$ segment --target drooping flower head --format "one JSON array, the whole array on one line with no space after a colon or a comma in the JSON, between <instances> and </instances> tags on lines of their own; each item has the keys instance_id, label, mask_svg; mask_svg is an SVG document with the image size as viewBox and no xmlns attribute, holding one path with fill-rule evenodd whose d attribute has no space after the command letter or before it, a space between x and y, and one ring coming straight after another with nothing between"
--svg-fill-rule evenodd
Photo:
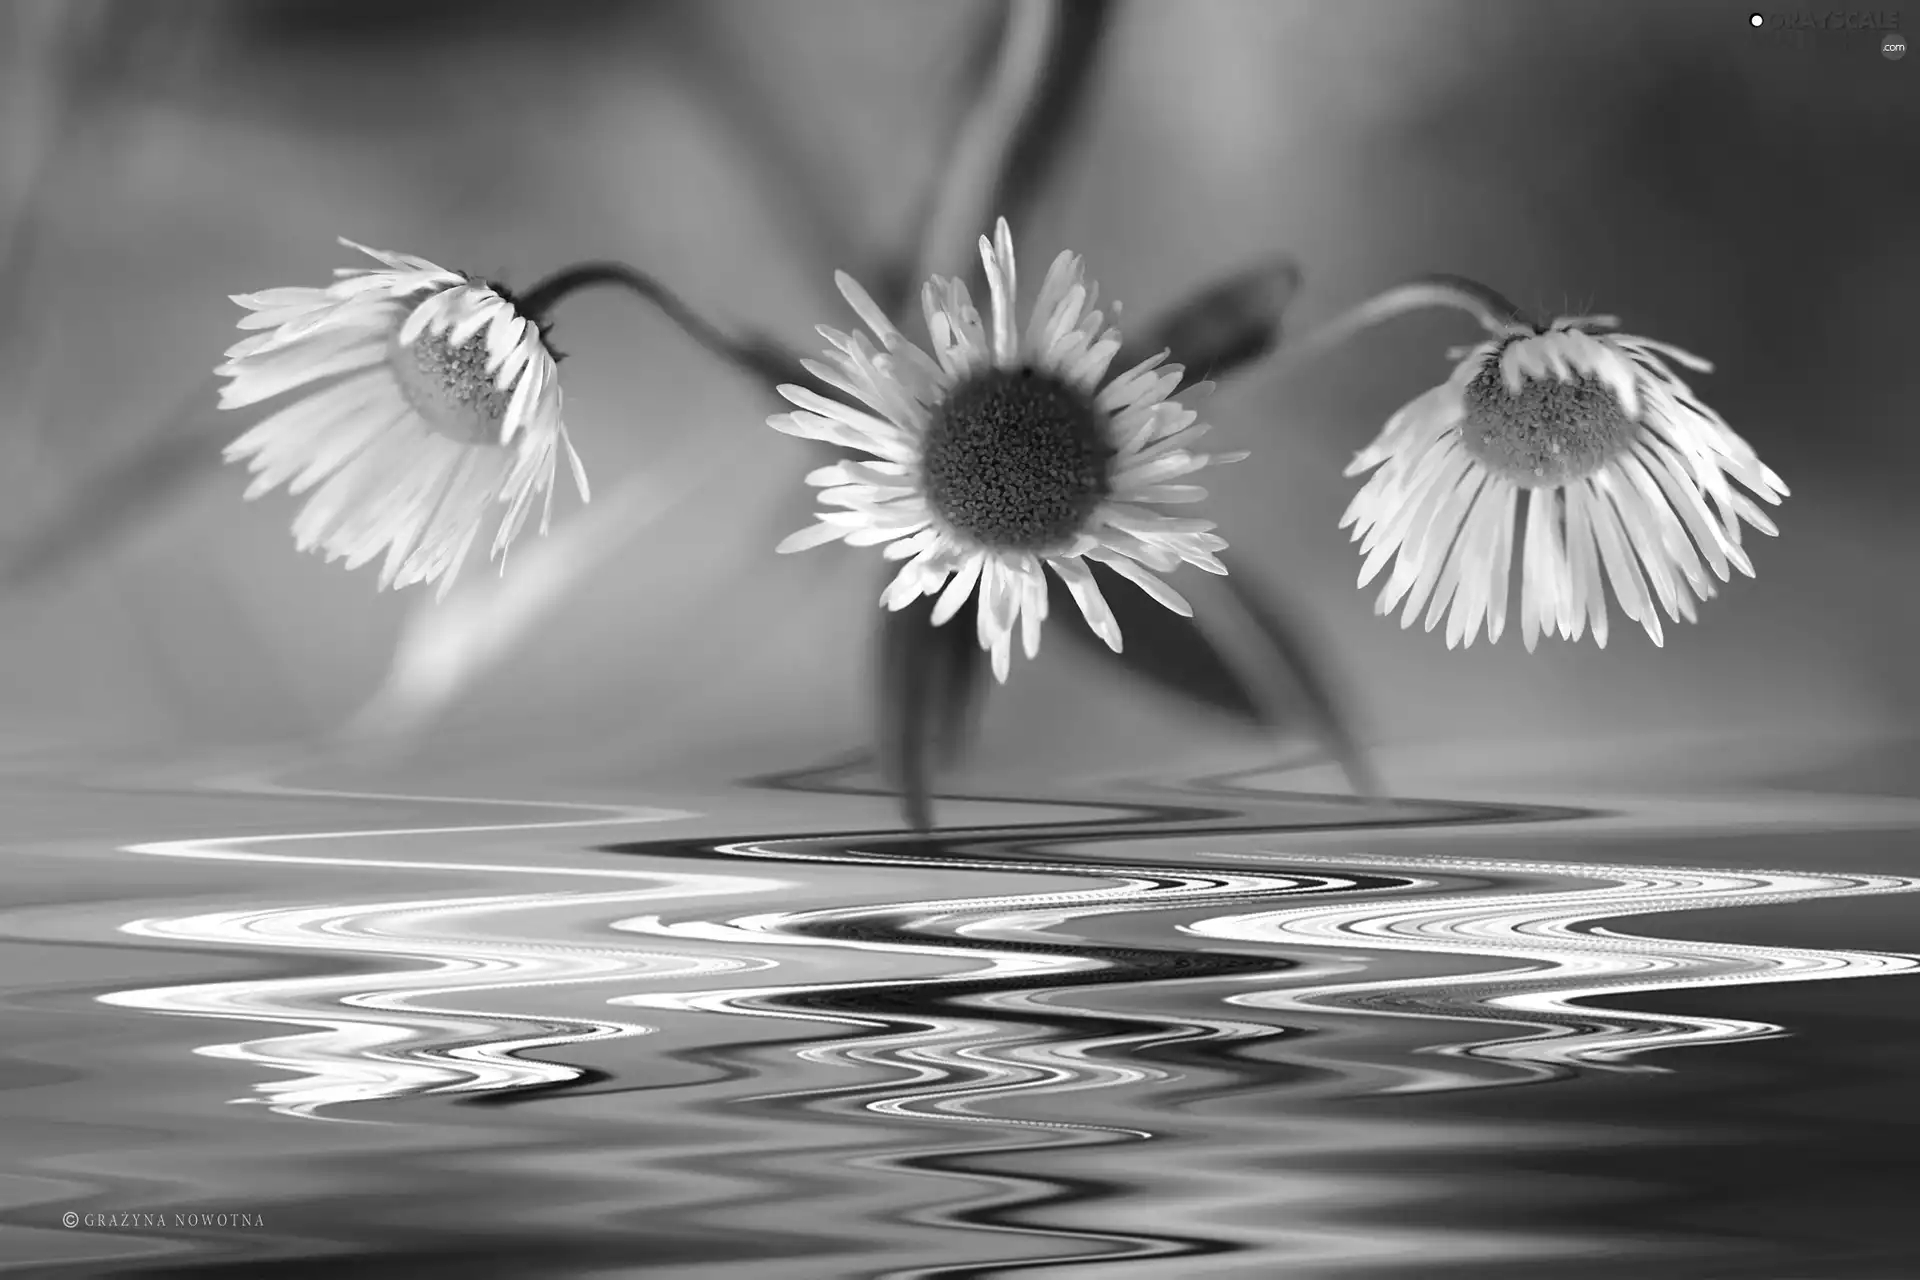
<instances>
[{"instance_id":1,"label":"drooping flower head","mask_svg":"<svg viewBox=\"0 0 1920 1280\"><path fill-rule=\"evenodd\" d=\"M499 289L419 258L343 242L380 262L380 268L341 268L328 288L277 288L232 299L250 312L238 322L243 330L265 330L234 345L216 372L229 380L219 399L223 410L248 406L294 391L298 395L228 446L227 461L247 459L254 478L244 495L250 501L283 484L296 496L318 487L292 524L296 545L357 567L385 553L379 587L438 582L443 597L492 507L506 505L490 554L500 558L523 527L535 496L545 495L540 531L549 527L557 456L564 449L582 500L588 497L586 477L563 422L560 382L539 326Z\"/></svg>"},{"instance_id":2,"label":"drooping flower head","mask_svg":"<svg viewBox=\"0 0 1920 1280\"><path fill-rule=\"evenodd\" d=\"M1664 641L1656 603L1675 621L1695 619L1695 602L1717 594L1708 572L1727 582L1730 567L1752 577L1753 567L1741 544L1742 521L1770 535L1777 530L1753 499L1776 505L1789 490L1720 416L1700 401L1667 361L1708 372L1710 364L1669 344L1613 332L1615 317L1562 317L1543 329L1522 323L1490 324L1494 337L1448 356L1458 362L1449 380L1403 407L1346 470L1349 477L1374 470L1343 517L1366 558L1358 580L1363 587L1392 559L1395 564L1375 607L1383 615L1404 602L1403 628L1424 612L1428 631L1447 616L1447 646L1472 643L1484 619L1490 644L1504 631L1518 520L1522 520L1520 623L1529 652L1544 632L1577 641L1589 626L1598 645L1608 640L1607 582L1625 615L1641 624L1656 645Z\"/></svg>"},{"instance_id":3,"label":"drooping flower head","mask_svg":"<svg viewBox=\"0 0 1920 1280\"><path fill-rule=\"evenodd\" d=\"M1087 561L1103 562L1177 614L1190 615L1188 602L1156 576L1185 562L1219 575L1227 571L1215 554L1226 545L1210 521L1169 516L1151 506L1199 501L1206 491L1183 480L1208 466L1245 456L1196 454L1191 447L1208 427L1171 397L1185 372L1162 353L1109 380L1106 376L1121 339L1104 321L1078 255L1062 252L1051 265L1024 331L1017 323L1015 258L1005 219L979 245L991 296L990 316L982 320L963 282L935 276L921 295L932 354L911 342L853 279L837 274L839 289L880 342L822 327L833 348L829 363L805 361L808 371L864 408L788 384L778 389L799 410L768 419L776 430L860 451L876 460L840 462L811 472L806 481L820 488L818 522L779 544L784 553L840 541L856 546L883 545L886 559L906 561L881 598L889 610L938 594L931 620L943 625L978 591L977 633L999 680L1007 679L1016 625L1028 657L1037 656L1048 596L1043 566L1061 578L1094 632L1117 652L1120 630Z\"/></svg>"}]
</instances>

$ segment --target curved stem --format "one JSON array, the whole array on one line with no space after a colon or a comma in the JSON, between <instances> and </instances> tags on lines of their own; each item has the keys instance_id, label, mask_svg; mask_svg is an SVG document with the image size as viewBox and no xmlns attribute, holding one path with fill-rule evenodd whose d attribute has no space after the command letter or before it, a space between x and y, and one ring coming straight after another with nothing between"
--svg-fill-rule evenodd
<instances>
[{"instance_id":1,"label":"curved stem","mask_svg":"<svg viewBox=\"0 0 1920 1280\"><path fill-rule=\"evenodd\" d=\"M999 178L1045 75L1048 60L1060 23L1059 0L1010 0L1004 34L990 79L955 139L921 240L914 280L933 274L963 269L978 230L990 223L993 211L986 206L995 196Z\"/></svg>"},{"instance_id":2,"label":"curved stem","mask_svg":"<svg viewBox=\"0 0 1920 1280\"><path fill-rule=\"evenodd\" d=\"M1290 365L1312 360L1369 328L1414 311L1431 307L1449 307L1469 314L1493 337L1538 332L1541 327L1522 309L1492 289L1464 277L1433 274L1395 286L1358 305L1316 329L1286 351L1282 359Z\"/></svg>"},{"instance_id":3,"label":"curved stem","mask_svg":"<svg viewBox=\"0 0 1920 1280\"><path fill-rule=\"evenodd\" d=\"M768 339L733 339L716 328L658 280L632 267L615 261L593 261L565 268L516 296L517 307L529 318L542 322L565 297L588 288L609 285L619 286L649 302L703 348L738 368L771 383L790 381L799 373L797 363Z\"/></svg>"}]
</instances>

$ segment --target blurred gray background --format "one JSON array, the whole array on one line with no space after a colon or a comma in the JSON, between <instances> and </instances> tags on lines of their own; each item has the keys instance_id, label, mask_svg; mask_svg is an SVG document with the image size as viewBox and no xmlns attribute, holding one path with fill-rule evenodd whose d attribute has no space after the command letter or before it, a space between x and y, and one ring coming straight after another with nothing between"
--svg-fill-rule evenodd
<instances>
[{"instance_id":1,"label":"blurred gray background","mask_svg":"<svg viewBox=\"0 0 1920 1280\"><path fill-rule=\"evenodd\" d=\"M1552 770L1648 760L1631 745L1695 739L1818 752L1908 733L1915 720L1916 368L1912 299L1920 293L1920 58L1888 62L1865 43L1804 50L1755 37L1744 6L1700 0L1186 0L1122 5L1082 135L1016 240L1030 272L1070 247L1137 321L1239 264L1284 250L1306 271L1294 333L1415 272L1468 274L1543 312L1596 310L1717 362L1695 385L1791 485L1778 541L1755 537L1756 581L1738 580L1659 650L1616 615L1613 642L1446 650L1440 637L1374 617L1339 517L1353 489L1339 470L1397 406L1445 376L1444 348L1475 338L1465 318L1437 313L1400 322L1303 371L1256 367L1212 398L1218 440L1256 456L1214 478L1211 509L1237 550L1311 622L1339 663L1369 738L1384 749L1466 762L1491 749ZM234 336L230 292L325 281L345 236L524 285L578 258L617 257L658 273L709 316L814 347L813 324L851 325L830 272L862 269L913 236L915 206L955 102L957 51L988 8L961 0L542 4L0 0L0 268L2 549L13 557L71 511L89 476L171 431L185 460L104 504L126 518L44 572L19 574L0 605L0 742L14 758L231 748L332 733L380 690L404 630L426 600L293 552L284 493L248 505L216 449L258 414L214 415L205 378ZM563 495L546 562L524 547L513 566L536 574L595 552L409 750L416 767L481 758L584 786L685 767L833 752L864 735L876 557L841 548L776 559L772 545L804 518L802 445L765 429L766 397L622 294L575 297L559 316L569 423L597 488L586 513ZM1214 739L1179 706L1088 665L1055 638L988 713L993 760L1070 770L1159 758Z\"/></svg>"}]
</instances>

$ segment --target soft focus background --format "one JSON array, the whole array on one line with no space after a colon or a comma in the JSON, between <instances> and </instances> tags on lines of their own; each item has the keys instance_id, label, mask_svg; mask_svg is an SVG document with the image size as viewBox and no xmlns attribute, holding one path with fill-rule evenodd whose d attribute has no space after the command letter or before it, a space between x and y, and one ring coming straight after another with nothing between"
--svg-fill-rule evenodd
<instances>
[{"instance_id":1,"label":"soft focus background","mask_svg":"<svg viewBox=\"0 0 1920 1280\"><path fill-rule=\"evenodd\" d=\"M1916 370L1911 301L1920 285L1920 189L1907 162L1920 117L1920 60L1886 61L1866 43L1810 50L1765 43L1733 3L1186 0L1122 6L1086 129L1016 242L1035 264L1070 246L1137 319L1244 263L1283 250L1307 273L1293 333L1415 272L1470 274L1543 312L1597 310L1717 361L1696 385L1792 486L1777 541L1755 538L1756 581L1738 580L1659 650L1616 615L1612 645L1478 646L1466 653L1375 616L1338 518L1353 489L1339 469L1393 409L1444 375L1443 349L1474 336L1465 318L1439 313L1398 322L1308 369L1259 366L1220 391L1209 410L1223 440L1256 452L1213 486L1223 533L1329 642L1372 742L1397 757L1491 776L1483 748L1578 786L1585 770L1668 767L1650 744L1709 737L1767 753L1831 752L1900 737L1914 722ZM216 450L255 415L214 415L206 374L233 337L230 292L325 280L345 235L524 285L577 258L618 257L659 274L708 315L811 347L813 324L851 322L830 280L912 240L916 206L962 78L956 56L984 7L886 0L543 4L0 0L0 261L5 272L0 549L17 558L48 523L72 518L73 487L167 431L183 442L170 467L110 495L114 523L0 602L0 724L15 755L220 749L333 733L375 696L420 593L375 594L372 579L293 552L284 493L247 505ZM866 731L874 557L840 548L777 561L771 546L801 519L802 446L765 429L766 397L629 297L577 296L559 317L570 423L597 487L592 509L563 504L551 545L515 561L529 575L587 565L410 750L416 771L486 760L566 785L636 782L688 761L779 760L856 743ZM989 710L986 757L999 767L1149 762L1216 731L1155 694L1113 682L1056 641ZM464 585L491 589L477 558Z\"/></svg>"},{"instance_id":2,"label":"soft focus background","mask_svg":"<svg viewBox=\"0 0 1920 1280\"><path fill-rule=\"evenodd\" d=\"M1026 275L1072 247L1137 325L1230 273L1290 253L1305 271L1293 336L1416 273L1472 275L1536 311L1598 311L1718 362L1696 385L1794 489L1754 565L1657 650L1616 614L1612 645L1446 646L1374 615L1340 518L1346 460L1477 331L1452 313L1404 318L1309 366L1271 359L1224 384L1207 408L1223 444L1255 455L1216 477L1212 507L1240 560L1318 639L1396 798L1355 803L1298 742L1261 742L1085 659L1059 627L989 706L971 778L941 781L940 831L903 833L894 801L824 767L871 740L878 556L841 547L780 560L771 548L807 519L803 446L764 427L769 395L618 291L573 296L558 316L569 422L596 488L496 576L477 558L443 607L293 551L287 495L242 503L245 476L218 455L259 413L215 413L210 371L235 336L231 293L327 280L342 235L524 286L580 259L620 258L656 274L719 325L811 348L815 323L851 324L833 269L870 277L913 246L991 5L966 1L0 0L0 1269L61 1276L726 1276L1372 1277L1376 1280L1879 1280L1920 1275L1912 1082L1917 1072L1915 532L1920 57L1884 60L1870 36L1796 48L1752 31L1745 7L1671 0L1122 0L1079 136L1015 232ZM1190 569L1174 577L1205 617L1225 589ZM184 1211L254 1215L248 1223L111 1220Z\"/></svg>"}]
</instances>

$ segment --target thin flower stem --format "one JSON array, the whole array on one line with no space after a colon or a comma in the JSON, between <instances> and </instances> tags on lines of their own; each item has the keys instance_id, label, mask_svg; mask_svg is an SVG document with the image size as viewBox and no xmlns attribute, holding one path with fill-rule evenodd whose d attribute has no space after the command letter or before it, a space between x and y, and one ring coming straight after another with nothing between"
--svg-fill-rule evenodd
<instances>
[{"instance_id":1,"label":"thin flower stem","mask_svg":"<svg viewBox=\"0 0 1920 1280\"><path fill-rule=\"evenodd\" d=\"M559 271L515 298L523 314L542 322L565 297L585 289L605 285L619 286L649 302L704 349L769 385L795 380L800 371L796 360L765 338L735 339L721 332L659 281L623 263L602 261L577 264Z\"/></svg>"},{"instance_id":2,"label":"thin flower stem","mask_svg":"<svg viewBox=\"0 0 1920 1280\"><path fill-rule=\"evenodd\" d=\"M1492 336L1539 332L1539 326L1523 310L1492 289L1464 277L1437 275L1416 279L1388 289L1331 320L1286 349L1282 356L1283 365L1292 366L1310 362L1365 330L1414 311L1432 307L1450 307L1468 313Z\"/></svg>"},{"instance_id":3,"label":"thin flower stem","mask_svg":"<svg viewBox=\"0 0 1920 1280\"><path fill-rule=\"evenodd\" d=\"M1042 87L1052 48L1061 24L1060 0L1009 0L1005 31L991 76L959 131L945 165L920 244L915 282L933 273L963 270L975 236L992 220L991 201L1031 106Z\"/></svg>"}]
</instances>

